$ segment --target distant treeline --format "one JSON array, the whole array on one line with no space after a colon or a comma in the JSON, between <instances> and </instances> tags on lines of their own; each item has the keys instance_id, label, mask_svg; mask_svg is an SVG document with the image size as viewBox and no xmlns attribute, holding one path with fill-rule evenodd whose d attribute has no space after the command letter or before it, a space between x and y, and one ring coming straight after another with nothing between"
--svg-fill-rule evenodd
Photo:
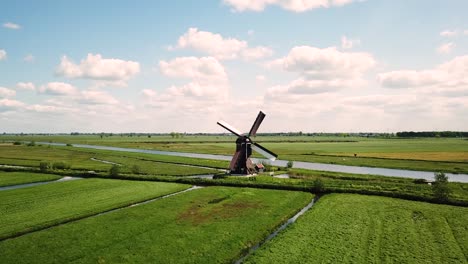
<instances>
[{"instance_id":1,"label":"distant treeline","mask_svg":"<svg viewBox=\"0 0 468 264\"><path fill-rule=\"evenodd\" d=\"M398 137L410 138L415 137L442 137L446 138L451 137L468 137L468 132L447 131L428 131L418 132L408 131L404 131L402 132L397 132L396 135Z\"/></svg>"}]
</instances>

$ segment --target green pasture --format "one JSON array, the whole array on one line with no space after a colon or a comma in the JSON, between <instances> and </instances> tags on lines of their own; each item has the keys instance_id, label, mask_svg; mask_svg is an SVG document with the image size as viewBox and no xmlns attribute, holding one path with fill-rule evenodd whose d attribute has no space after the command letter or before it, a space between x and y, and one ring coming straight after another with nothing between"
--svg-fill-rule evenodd
<instances>
[{"instance_id":1,"label":"green pasture","mask_svg":"<svg viewBox=\"0 0 468 264\"><path fill-rule=\"evenodd\" d=\"M178 176L217 173L215 169L181 166L183 164L198 166L208 166L212 164L220 168L223 163L227 168L227 162L215 162L207 160L190 158L185 158L156 155L141 154L141 156L133 155L139 153L126 153L111 151L107 151L88 149L82 149L71 147L36 146L14 145L0 145L0 164L24 166L39 167L40 161L46 161L52 164L56 162L63 162L70 165L71 169L80 170L108 171L112 165L99 161L99 160L108 161L120 164L122 173L133 173L135 167L138 167L138 171L143 174L173 175ZM93 160L94 157L98 160Z\"/></svg>"},{"instance_id":2,"label":"green pasture","mask_svg":"<svg viewBox=\"0 0 468 264\"><path fill-rule=\"evenodd\" d=\"M98 179L82 179L72 181L58 182L37 186L19 189L0 191L0 239L25 233L75 219L78 219L104 211L168 194L188 188L187 185L168 183Z\"/></svg>"},{"instance_id":3,"label":"green pasture","mask_svg":"<svg viewBox=\"0 0 468 264\"><path fill-rule=\"evenodd\" d=\"M233 262L252 246L260 241L273 230L313 199L311 193L265 190L246 188L207 187L138 206L124 209L107 214L89 218L29 234L0 242L0 263L7 263L91 263L226 263Z\"/></svg>"},{"instance_id":4,"label":"green pasture","mask_svg":"<svg viewBox=\"0 0 468 264\"><path fill-rule=\"evenodd\" d=\"M381 197L346 194L332 194L323 197L302 217L278 236L263 246L247 259L246 263L302 263L466 263L468 254L468 208L443 205L438 205Z\"/></svg>"},{"instance_id":5,"label":"green pasture","mask_svg":"<svg viewBox=\"0 0 468 264\"><path fill-rule=\"evenodd\" d=\"M61 178L61 176L50 174L29 173L23 172L6 172L0 171L0 187L5 186L17 185L22 184L30 183L56 180Z\"/></svg>"},{"instance_id":6,"label":"green pasture","mask_svg":"<svg viewBox=\"0 0 468 264\"><path fill-rule=\"evenodd\" d=\"M361 166L396 168L413 170L440 171L458 173L468 173L468 140L460 138L418 138L410 139L388 138L342 137L302 136L257 136L256 141L278 154L280 159ZM0 140L44 141L49 142L76 143L171 151L232 155L235 149L235 137L229 136L206 135L200 136L186 136L179 138L173 138L169 136L134 136L130 137L117 135L111 136L85 135L75 136L63 135L41 136L14 136L2 135Z\"/></svg>"}]
</instances>

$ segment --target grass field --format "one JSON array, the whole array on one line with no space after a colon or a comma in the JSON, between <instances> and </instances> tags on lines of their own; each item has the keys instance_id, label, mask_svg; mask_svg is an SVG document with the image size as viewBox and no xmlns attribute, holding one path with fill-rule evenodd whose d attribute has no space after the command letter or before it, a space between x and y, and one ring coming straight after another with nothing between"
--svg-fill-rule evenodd
<instances>
[{"instance_id":1,"label":"grass field","mask_svg":"<svg viewBox=\"0 0 468 264\"><path fill-rule=\"evenodd\" d=\"M240 188L207 187L139 206L125 209L107 214L82 220L0 242L0 263L7 263L81 263L208 263L228 263L234 261L246 250L261 240L277 226L311 201L312 195L307 193Z\"/></svg>"},{"instance_id":2,"label":"grass field","mask_svg":"<svg viewBox=\"0 0 468 264\"><path fill-rule=\"evenodd\" d=\"M187 185L168 183L144 182L112 180L96 179L83 179L66 182L60 182L20 189L1 191L0 194L0 239L50 226L73 219L77 219L111 209L160 196L188 188Z\"/></svg>"},{"instance_id":3,"label":"grass field","mask_svg":"<svg viewBox=\"0 0 468 264\"><path fill-rule=\"evenodd\" d=\"M17 185L21 184L39 182L56 180L61 178L61 176L50 174L29 173L21 172L6 172L0 171L0 187L5 186Z\"/></svg>"},{"instance_id":4,"label":"grass field","mask_svg":"<svg viewBox=\"0 0 468 264\"><path fill-rule=\"evenodd\" d=\"M40 161L47 161L52 164L55 162L64 162L72 168L70 169L81 170L108 171L112 165L92 159L94 158L121 164L121 171L124 173L131 173L134 167L137 166L142 174L174 175L178 176L200 174L216 173L218 171L211 169L182 166L176 163L188 163L188 165L206 165L213 164L217 165L222 163L210 162L200 159L171 157L154 155L154 157L149 158L143 154L139 156L126 153L85 149L87 150L70 147L31 146L19 145L0 145L0 164L39 167Z\"/></svg>"},{"instance_id":5,"label":"grass field","mask_svg":"<svg viewBox=\"0 0 468 264\"><path fill-rule=\"evenodd\" d=\"M316 205L293 225L273 240L266 244L245 262L249 263L281 263L466 263L468 254L468 208L422 203L389 198L347 194L333 194L322 197Z\"/></svg>"},{"instance_id":6,"label":"grass field","mask_svg":"<svg viewBox=\"0 0 468 264\"><path fill-rule=\"evenodd\" d=\"M295 137L265 136L257 136L256 141L278 154L280 159L340 164L358 166L382 167L432 171L441 171L459 173L468 173L468 141L460 138L423 138L407 139L385 138L345 137L300 136ZM57 135L53 136L0 136L0 140L23 140L48 141L70 143L78 143L159 150L217 154L232 155L235 148L235 138L230 136L186 136L182 138L173 138L169 136L135 137L128 137L114 136L101 138L97 135L91 136L76 136Z\"/></svg>"}]
</instances>

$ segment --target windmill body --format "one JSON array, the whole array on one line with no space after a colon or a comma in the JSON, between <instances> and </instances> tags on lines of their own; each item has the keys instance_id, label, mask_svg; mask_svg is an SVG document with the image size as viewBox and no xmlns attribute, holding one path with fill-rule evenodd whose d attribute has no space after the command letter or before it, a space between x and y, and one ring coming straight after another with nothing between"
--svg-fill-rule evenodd
<instances>
[{"instance_id":1,"label":"windmill body","mask_svg":"<svg viewBox=\"0 0 468 264\"><path fill-rule=\"evenodd\" d=\"M257 173L255 166L250 158L253 150L259 153L272 161L276 159L277 155L263 147L259 144L252 141L251 136L255 136L258 129L266 114L260 111L250 131L247 135L241 133L241 132L230 125L223 121L219 121L218 124L238 137L236 141L236 150L230 163L229 169L231 174L247 175Z\"/></svg>"}]
</instances>

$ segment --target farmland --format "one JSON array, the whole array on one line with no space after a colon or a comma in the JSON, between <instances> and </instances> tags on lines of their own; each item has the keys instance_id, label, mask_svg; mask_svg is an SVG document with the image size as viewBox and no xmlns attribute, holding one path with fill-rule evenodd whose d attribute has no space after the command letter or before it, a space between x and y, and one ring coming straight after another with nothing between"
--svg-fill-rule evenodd
<instances>
[{"instance_id":1,"label":"farmland","mask_svg":"<svg viewBox=\"0 0 468 264\"><path fill-rule=\"evenodd\" d=\"M271 263L272 258L277 263L424 263L430 262L437 263L466 263L468 252L468 209L442 205L436 205L388 198L346 194L326 195L293 226L268 243L248 259L246 263Z\"/></svg>"},{"instance_id":2,"label":"farmland","mask_svg":"<svg viewBox=\"0 0 468 264\"><path fill-rule=\"evenodd\" d=\"M360 166L381 167L433 171L441 171L459 173L468 173L468 141L461 138L417 138L411 139L389 138L307 136L258 136L255 140L269 149L274 149L280 159L302 161ZM192 136L188 135L181 138L173 138L169 136L154 136L150 137L140 136L107 136L101 137L97 135L77 136L60 135L62 136L0 136L0 140L10 140L56 142L75 144L74 143L148 149L170 151L231 155L234 151L234 144L235 138L231 136Z\"/></svg>"},{"instance_id":3,"label":"farmland","mask_svg":"<svg viewBox=\"0 0 468 264\"><path fill-rule=\"evenodd\" d=\"M84 178L76 181L51 182L43 185L11 190L0 191L0 263L53 263L74 262L78 263L151 262L173 263L180 262L211 262L228 263L237 260L308 203L317 194L322 196L312 209L245 260L250 263L277 262L399 262L426 262L433 259L445 263L466 262L467 248L466 223L468 199L468 183L447 182L447 198L442 200L434 196L433 186L416 179L286 168L266 165L268 171L255 177L226 176L219 169L226 169L230 161L61 146L3 143L0 147L0 164L24 167L2 167L0 171L0 184L9 185L41 181L52 181L64 176L78 176ZM464 144L459 144L459 139L412 139L404 142L397 139L321 138L319 142L302 137L293 137L291 143L279 142L279 138L267 137L262 145L280 153L280 158L309 159L320 162L362 164L370 161L370 166L388 163L398 167L409 166L413 169L457 171L466 166ZM88 137L56 137L66 142L208 153L229 154L234 146L230 138L209 137L174 139L154 136L132 142L130 138L104 137L92 142L85 141ZM129 205L185 190L195 185L205 187L131 207ZM216 179L196 178L200 174L216 175ZM288 174L289 178L272 178L269 174ZM395 153L407 153L396 160ZM113 166L118 168L117 173L110 173ZM355 158L353 151L361 150ZM308 152L309 146L317 152Z\"/></svg>"},{"instance_id":4,"label":"farmland","mask_svg":"<svg viewBox=\"0 0 468 264\"><path fill-rule=\"evenodd\" d=\"M60 182L20 189L3 191L0 192L0 199L2 202L0 205L0 221L2 224L0 227L0 238L4 238L55 225L63 222L81 218L114 208L116 208L181 190L188 188L188 185L180 185L169 183L141 182L95 179L85 179L65 182Z\"/></svg>"},{"instance_id":5,"label":"farmland","mask_svg":"<svg viewBox=\"0 0 468 264\"><path fill-rule=\"evenodd\" d=\"M14 263L20 254L23 263L61 263L73 261L79 263L101 262L164 263L188 262L197 263L210 261L226 263L237 259L248 248L259 241L278 225L297 211L311 200L312 195L301 192L295 192L219 187L207 187L139 206L125 209L108 214L90 218L22 236L18 238L7 240L0 243L0 263ZM67 245L65 255L63 245Z\"/></svg>"}]
</instances>

